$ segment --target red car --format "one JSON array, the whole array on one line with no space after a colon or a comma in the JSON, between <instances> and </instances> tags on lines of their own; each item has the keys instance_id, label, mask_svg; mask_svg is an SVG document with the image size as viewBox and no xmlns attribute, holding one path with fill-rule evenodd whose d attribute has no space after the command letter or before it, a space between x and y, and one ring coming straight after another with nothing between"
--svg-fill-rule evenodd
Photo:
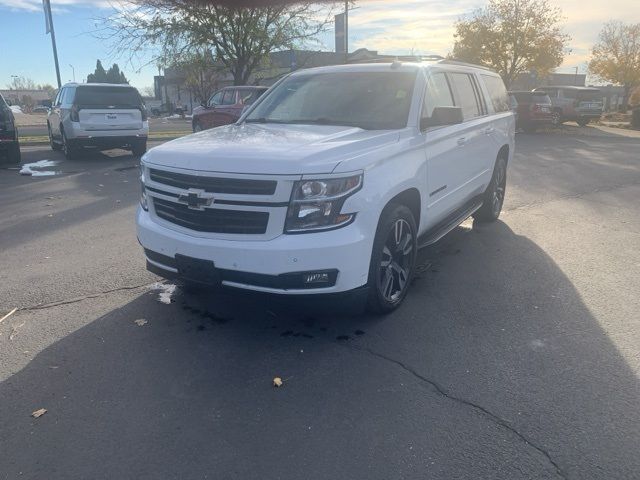
<instances>
[{"instance_id":1,"label":"red car","mask_svg":"<svg viewBox=\"0 0 640 480\"><path fill-rule=\"evenodd\" d=\"M509 92L517 101L517 117L516 128L524 130L526 132L534 132L538 127L551 125L553 118L553 108L551 100L545 91L516 91L514 92Z\"/></svg>"},{"instance_id":2,"label":"red car","mask_svg":"<svg viewBox=\"0 0 640 480\"><path fill-rule=\"evenodd\" d=\"M256 100L268 89L268 87L258 86L233 86L226 87L214 93L206 103L194 109L192 121L192 128L194 132L229 124L236 122L241 115L245 107L252 104Z\"/></svg>"}]
</instances>

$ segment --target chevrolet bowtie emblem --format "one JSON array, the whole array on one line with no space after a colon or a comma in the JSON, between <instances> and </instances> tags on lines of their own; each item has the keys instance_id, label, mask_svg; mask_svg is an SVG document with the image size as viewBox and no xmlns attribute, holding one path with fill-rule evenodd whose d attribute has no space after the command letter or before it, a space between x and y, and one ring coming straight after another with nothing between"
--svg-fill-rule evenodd
<instances>
[{"instance_id":1,"label":"chevrolet bowtie emblem","mask_svg":"<svg viewBox=\"0 0 640 480\"><path fill-rule=\"evenodd\" d=\"M201 189L196 189L190 188L187 192L178 196L178 202L182 203L187 205L189 209L198 210L203 211L205 207L209 206L213 203L214 199L214 195Z\"/></svg>"}]
</instances>

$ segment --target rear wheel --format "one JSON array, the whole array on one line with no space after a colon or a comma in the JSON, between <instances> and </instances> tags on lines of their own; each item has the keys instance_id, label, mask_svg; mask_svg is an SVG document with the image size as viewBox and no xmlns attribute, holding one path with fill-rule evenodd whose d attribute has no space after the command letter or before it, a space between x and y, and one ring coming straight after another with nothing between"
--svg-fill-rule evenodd
<instances>
[{"instance_id":1,"label":"rear wheel","mask_svg":"<svg viewBox=\"0 0 640 480\"><path fill-rule=\"evenodd\" d=\"M137 157L141 157L147 150L147 142L146 140L138 143L133 146L131 150L133 155Z\"/></svg>"},{"instance_id":2,"label":"rear wheel","mask_svg":"<svg viewBox=\"0 0 640 480\"><path fill-rule=\"evenodd\" d=\"M507 163L505 159L500 156L496 163L491 181L484 194L483 206L475 212L474 217L477 220L483 222L492 222L497 220L500 214L503 205L506 187L506 169Z\"/></svg>"},{"instance_id":3,"label":"rear wheel","mask_svg":"<svg viewBox=\"0 0 640 480\"><path fill-rule=\"evenodd\" d=\"M557 111L557 110L552 113L552 117L551 121L553 125L557 127L561 125L562 123L562 119L560 111Z\"/></svg>"},{"instance_id":4,"label":"rear wheel","mask_svg":"<svg viewBox=\"0 0 640 480\"><path fill-rule=\"evenodd\" d=\"M62 141L62 150L67 160L73 160L77 158L78 154L78 148L74 145L72 141L68 140L63 130L61 131Z\"/></svg>"},{"instance_id":5,"label":"rear wheel","mask_svg":"<svg viewBox=\"0 0 640 480\"><path fill-rule=\"evenodd\" d=\"M410 209L403 205L391 204L385 208L380 219L375 238L369 272L369 288L368 309L375 313L389 313L398 307L406 295L414 273L417 250L417 231L415 219Z\"/></svg>"},{"instance_id":6,"label":"rear wheel","mask_svg":"<svg viewBox=\"0 0 640 480\"><path fill-rule=\"evenodd\" d=\"M9 164L17 164L21 162L21 154L19 144L16 140L8 149L7 160Z\"/></svg>"}]
</instances>

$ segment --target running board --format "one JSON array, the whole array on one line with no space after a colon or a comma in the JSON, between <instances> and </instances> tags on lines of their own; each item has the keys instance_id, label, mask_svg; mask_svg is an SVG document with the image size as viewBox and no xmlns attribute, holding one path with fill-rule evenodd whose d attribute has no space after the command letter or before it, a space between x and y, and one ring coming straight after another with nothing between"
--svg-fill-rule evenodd
<instances>
[{"instance_id":1,"label":"running board","mask_svg":"<svg viewBox=\"0 0 640 480\"><path fill-rule=\"evenodd\" d=\"M433 229L420 236L418 240L418 248L426 247L435 243L462 223L480 208L483 203L481 198L476 197L464 207L450 217L434 227Z\"/></svg>"}]
</instances>

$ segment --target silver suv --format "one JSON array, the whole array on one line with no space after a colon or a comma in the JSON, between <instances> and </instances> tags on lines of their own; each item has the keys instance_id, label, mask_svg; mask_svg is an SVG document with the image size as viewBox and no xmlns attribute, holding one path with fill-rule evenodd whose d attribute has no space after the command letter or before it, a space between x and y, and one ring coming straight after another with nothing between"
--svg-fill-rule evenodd
<instances>
[{"instance_id":1,"label":"silver suv","mask_svg":"<svg viewBox=\"0 0 640 480\"><path fill-rule=\"evenodd\" d=\"M103 84L84 84L68 83L61 88L48 115L47 122L50 143L53 150L63 150L68 159L74 159L83 147L89 146L104 150L114 148L130 149L135 156L141 156L146 152L148 132L149 130L146 110L139 92L131 85Z\"/></svg>"}]
</instances>

